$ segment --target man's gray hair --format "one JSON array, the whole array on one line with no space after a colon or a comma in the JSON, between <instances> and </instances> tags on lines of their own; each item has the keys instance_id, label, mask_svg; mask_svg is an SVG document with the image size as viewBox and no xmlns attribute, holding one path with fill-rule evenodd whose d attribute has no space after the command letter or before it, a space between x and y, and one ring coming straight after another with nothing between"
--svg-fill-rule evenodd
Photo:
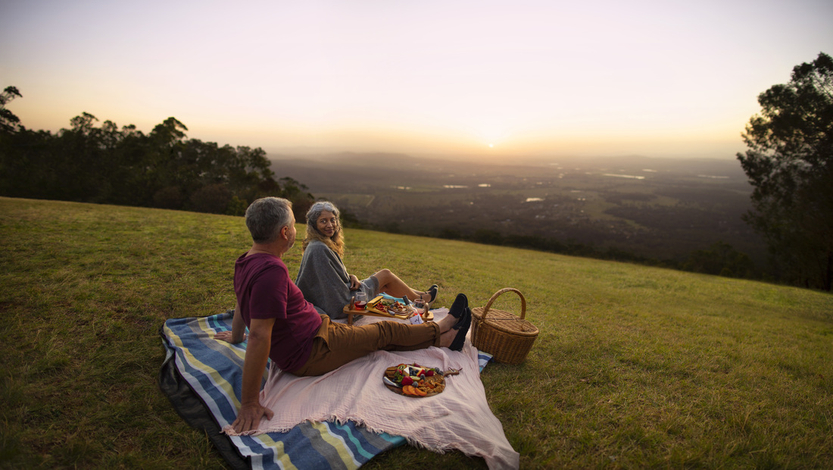
<instances>
[{"instance_id":1,"label":"man's gray hair","mask_svg":"<svg viewBox=\"0 0 833 470\"><path fill-rule=\"evenodd\" d=\"M325 201L320 201L313 204L308 211L306 215L307 227L308 232L311 229L316 232L320 233L317 228L317 221L323 211L330 211L340 223L340 212L331 202ZM340 226L335 227L337 233L340 229Z\"/></svg>"},{"instance_id":2,"label":"man's gray hair","mask_svg":"<svg viewBox=\"0 0 833 470\"><path fill-rule=\"evenodd\" d=\"M250 204L245 213L245 220L248 228L255 243L269 243L277 240L282 227L290 225L292 212L292 203L286 199L274 197L264 197L256 200Z\"/></svg>"}]
</instances>

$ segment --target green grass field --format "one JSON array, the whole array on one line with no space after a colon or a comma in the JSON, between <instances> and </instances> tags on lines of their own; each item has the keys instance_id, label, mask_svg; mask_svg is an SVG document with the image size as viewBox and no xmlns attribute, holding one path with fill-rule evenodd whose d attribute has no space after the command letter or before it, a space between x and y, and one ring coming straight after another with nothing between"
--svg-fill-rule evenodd
<instances>
[{"instance_id":1,"label":"green grass field","mask_svg":"<svg viewBox=\"0 0 833 470\"><path fill-rule=\"evenodd\" d=\"M440 284L440 305L449 305L458 291L466 293L474 306L483 305L498 289L509 286L522 290L527 300L527 316L541 331L527 362L518 366L491 364L481 374L488 400L525 468L829 468L833 466L833 296L809 290L507 248L348 229L346 264L360 278L387 266L417 288ZM232 272L234 259L251 244L242 218L137 208L0 198L0 309L2 313L0 387L0 468L222 468L226 466L204 435L186 426L157 387L156 376L164 357L158 330L167 318L213 315L233 307ZM402 446L369 462L367 469L400 468L405 460L410 468L484 468L484 461L453 453L442 455ZM495 307L520 313L518 297L511 293L502 295ZM297 273L301 247L296 246L286 258L291 274Z\"/></svg>"}]
</instances>

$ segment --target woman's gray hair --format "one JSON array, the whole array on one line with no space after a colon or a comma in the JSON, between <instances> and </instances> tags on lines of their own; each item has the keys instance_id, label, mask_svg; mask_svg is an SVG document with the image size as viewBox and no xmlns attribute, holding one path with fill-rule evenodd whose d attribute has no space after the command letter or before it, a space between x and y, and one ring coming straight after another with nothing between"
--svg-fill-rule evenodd
<instances>
[{"instance_id":1,"label":"woman's gray hair","mask_svg":"<svg viewBox=\"0 0 833 470\"><path fill-rule=\"evenodd\" d=\"M317 228L317 221L323 211L329 211L334 215L338 222L338 226L334 227L337 234L340 230L340 212L331 202L325 201L320 201L313 204L308 211L306 215L307 229L308 233L312 229L315 233L320 233Z\"/></svg>"},{"instance_id":2,"label":"woman's gray hair","mask_svg":"<svg viewBox=\"0 0 833 470\"><path fill-rule=\"evenodd\" d=\"M256 200L250 204L245 213L245 220L248 228L255 243L269 243L277 240L281 229L291 223L292 209L292 203L286 199L274 197L264 197Z\"/></svg>"}]
</instances>

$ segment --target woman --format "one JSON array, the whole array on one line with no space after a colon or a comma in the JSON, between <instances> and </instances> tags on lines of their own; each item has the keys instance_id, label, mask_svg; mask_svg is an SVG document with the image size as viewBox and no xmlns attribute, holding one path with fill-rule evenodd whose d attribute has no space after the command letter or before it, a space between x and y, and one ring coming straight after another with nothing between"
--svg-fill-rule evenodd
<instances>
[{"instance_id":1,"label":"woman","mask_svg":"<svg viewBox=\"0 0 833 470\"><path fill-rule=\"evenodd\" d=\"M348 273L342 261L344 250L344 240L338 210L332 203L323 201L314 203L306 215L307 221L306 236L303 242L303 255L295 284L300 288L306 300L334 319L344 318L343 307L349 304L354 291L364 291L370 300L382 292L397 298L406 297L411 300L420 298L433 303L437 295L438 285L433 285L426 291L415 291L388 269L384 269L361 281L354 275Z\"/></svg>"}]
</instances>

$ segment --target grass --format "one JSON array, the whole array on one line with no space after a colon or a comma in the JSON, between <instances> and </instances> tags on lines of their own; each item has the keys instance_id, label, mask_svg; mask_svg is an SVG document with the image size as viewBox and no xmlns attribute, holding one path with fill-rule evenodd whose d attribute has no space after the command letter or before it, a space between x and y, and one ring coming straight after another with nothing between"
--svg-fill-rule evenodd
<instances>
[{"instance_id":1,"label":"grass","mask_svg":"<svg viewBox=\"0 0 833 470\"><path fill-rule=\"evenodd\" d=\"M782 286L462 242L348 230L347 268L361 277L387 266L418 288L439 283L441 303L452 301L457 292L465 292L474 306L483 305L495 291L510 285L524 292L528 317L541 332L526 362L518 366L490 364L482 375L487 397L511 444L521 455L521 468L830 468L833 462L833 295ZM157 330L167 318L216 314L233 306L232 263L250 246L242 218L136 208L0 198L0 311L4 320L0 330L0 468L225 468L206 437L183 423L155 383L164 356ZM453 453L442 455L402 446L370 461L368 469L397 468L405 460L414 468L484 468L484 461ZM510 292L499 297L496 308L519 312L518 296ZM297 272L301 249L295 247L286 259L291 273Z\"/></svg>"}]
</instances>

